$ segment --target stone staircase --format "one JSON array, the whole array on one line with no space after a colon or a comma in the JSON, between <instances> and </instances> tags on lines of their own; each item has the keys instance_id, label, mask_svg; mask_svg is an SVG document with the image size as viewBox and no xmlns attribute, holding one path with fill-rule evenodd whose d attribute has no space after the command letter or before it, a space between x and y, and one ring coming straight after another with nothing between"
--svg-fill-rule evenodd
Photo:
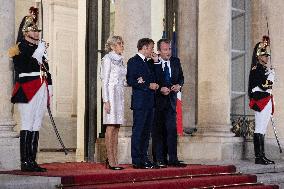
<instances>
[{"instance_id":1,"label":"stone staircase","mask_svg":"<svg viewBox=\"0 0 284 189\"><path fill-rule=\"evenodd\" d=\"M241 172L247 174L252 174L257 176L257 181L260 182L267 184L274 184L279 185L279 188L284 188L284 161L282 160L275 160L276 164L274 165L258 165L254 164L254 160L250 159L248 160L237 160L232 162L232 161L217 161L212 162L200 161L196 161L193 163L210 164L215 164L221 165L232 164L236 166L237 172Z\"/></svg>"},{"instance_id":2,"label":"stone staircase","mask_svg":"<svg viewBox=\"0 0 284 189\"><path fill-rule=\"evenodd\" d=\"M219 162L213 161L212 162L206 161L190 161L186 163L193 164L214 164L225 165L232 164L236 166L237 170L237 172L241 172L243 173L256 175L258 179L258 182L261 182L267 184L276 184L280 186L280 188L284 188L284 161L282 160L276 160L276 164L274 165L258 165L254 164L254 160L250 159L251 160L247 160L225 161L217 161ZM38 158L39 156L39 163L61 162L72 162L76 161L75 154L75 152L70 152L66 157L63 152L40 152Z\"/></svg>"},{"instance_id":3,"label":"stone staircase","mask_svg":"<svg viewBox=\"0 0 284 189\"><path fill-rule=\"evenodd\" d=\"M190 164L197 164L218 165L222 165L235 164L237 172L241 172L244 174L251 174L257 176L257 182L261 182L265 184L275 184L279 186L279 188L284 188L284 161L276 161L276 165L258 165L254 164L253 160L240 160L235 162L230 161L210 162L201 161L197 162L187 162ZM42 177L34 176L12 175L6 175L2 174L0 177L0 189L15 189L41 188L54 188L54 186L60 184L60 177ZM53 152L40 152L40 156L39 156L41 163L46 162L46 163L55 160L58 162L64 158L65 158L64 153L57 152L51 153ZM75 153L71 153L69 157L71 161L75 156ZM53 157L53 159L49 159L49 157Z\"/></svg>"},{"instance_id":4,"label":"stone staircase","mask_svg":"<svg viewBox=\"0 0 284 189\"><path fill-rule=\"evenodd\" d=\"M237 167L237 171L243 172L244 173L253 174L257 176L258 180L258 182L260 182L268 184L274 184L279 185L280 188L284 188L284 162L282 161L276 161L276 164L274 165L257 165L253 164L253 161L241 161L240 163L237 163L233 164Z\"/></svg>"}]
</instances>

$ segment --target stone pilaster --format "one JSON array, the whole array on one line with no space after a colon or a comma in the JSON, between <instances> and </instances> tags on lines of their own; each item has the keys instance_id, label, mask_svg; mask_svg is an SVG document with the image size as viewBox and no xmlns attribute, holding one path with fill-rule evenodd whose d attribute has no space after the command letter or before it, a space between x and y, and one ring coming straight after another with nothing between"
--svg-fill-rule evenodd
<instances>
[{"instance_id":1,"label":"stone pilaster","mask_svg":"<svg viewBox=\"0 0 284 189\"><path fill-rule=\"evenodd\" d=\"M151 0L146 0L142 1L138 0L119 0L115 2L115 20L114 35L119 35L123 38L125 43L124 58L125 64L130 57L134 56L137 52L137 43L140 38L144 38L146 37L151 38ZM121 127L119 135L119 152L120 156L118 159L123 163L131 163L130 150L130 141L132 121L132 112L129 107L131 102L131 88L127 87L125 90L125 126Z\"/></svg>"},{"instance_id":2,"label":"stone pilaster","mask_svg":"<svg viewBox=\"0 0 284 189\"><path fill-rule=\"evenodd\" d=\"M84 161L84 152L85 154L84 147L85 136L84 133L84 123L85 101L85 51L86 29L86 0L82 0L78 1L78 91L77 114L77 142L76 157L76 161Z\"/></svg>"},{"instance_id":3,"label":"stone pilaster","mask_svg":"<svg viewBox=\"0 0 284 189\"><path fill-rule=\"evenodd\" d=\"M230 132L230 106L231 102L230 93L230 73L231 51L231 0L223 0L217 1L205 0L203 1L198 1L198 7L199 11L198 20L198 75L197 84L198 88L197 129L197 135L193 137L185 137L181 138L179 143L181 158L185 160L198 159L216 160L233 159L240 159L242 155L242 150L241 139L233 137L235 135Z\"/></svg>"},{"instance_id":4,"label":"stone pilaster","mask_svg":"<svg viewBox=\"0 0 284 189\"><path fill-rule=\"evenodd\" d=\"M15 125L12 115L13 108L10 100L12 88L12 63L9 59L7 54L8 48L14 45L15 37L14 33L15 11L15 1L13 0L10 1L0 0L1 7L0 8L0 18L1 22L0 29L2 32L0 39L1 43L0 48L0 86L1 90L0 97L0 152L0 169L14 169L19 168L19 138L16 138L18 134L12 130Z\"/></svg>"},{"instance_id":5,"label":"stone pilaster","mask_svg":"<svg viewBox=\"0 0 284 189\"><path fill-rule=\"evenodd\" d=\"M180 0L179 3L178 19L179 23L178 24L178 49L179 55L184 73L185 81L182 92L183 112L183 125L184 129L191 128L195 127L196 121L196 101L197 95L196 97L197 91L196 87L197 69L197 13L197 0Z\"/></svg>"},{"instance_id":6,"label":"stone pilaster","mask_svg":"<svg viewBox=\"0 0 284 189\"><path fill-rule=\"evenodd\" d=\"M230 73L231 51L231 31L231 17L229 16L231 13L231 1L225 0L217 1L219 2L207 0L208 1L199 1L198 46L198 129L201 134L210 136L214 133L219 136L226 135L232 136L230 133L230 106L231 102L230 95ZM222 11L219 10L222 6Z\"/></svg>"}]
</instances>

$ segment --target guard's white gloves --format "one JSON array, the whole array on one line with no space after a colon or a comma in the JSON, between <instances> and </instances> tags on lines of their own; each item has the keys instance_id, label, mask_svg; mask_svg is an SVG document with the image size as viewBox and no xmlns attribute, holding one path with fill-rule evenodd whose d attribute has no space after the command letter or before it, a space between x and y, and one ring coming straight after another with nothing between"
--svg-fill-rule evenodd
<instances>
[{"instance_id":1,"label":"guard's white gloves","mask_svg":"<svg viewBox=\"0 0 284 189\"><path fill-rule=\"evenodd\" d=\"M275 73L274 69L269 69L269 71L265 73L268 73L268 78L266 79L274 83L275 77Z\"/></svg>"},{"instance_id":2,"label":"guard's white gloves","mask_svg":"<svg viewBox=\"0 0 284 189\"><path fill-rule=\"evenodd\" d=\"M45 46L45 42L41 41L38 43L38 46L34 53L33 53L32 57L36 59L37 59L37 60L40 65L44 62L42 62L42 58L44 55L45 50L46 50Z\"/></svg>"},{"instance_id":3,"label":"guard's white gloves","mask_svg":"<svg viewBox=\"0 0 284 189\"><path fill-rule=\"evenodd\" d=\"M275 74L275 72L274 68L268 68L265 73L265 75L269 75L271 73Z\"/></svg>"}]
</instances>

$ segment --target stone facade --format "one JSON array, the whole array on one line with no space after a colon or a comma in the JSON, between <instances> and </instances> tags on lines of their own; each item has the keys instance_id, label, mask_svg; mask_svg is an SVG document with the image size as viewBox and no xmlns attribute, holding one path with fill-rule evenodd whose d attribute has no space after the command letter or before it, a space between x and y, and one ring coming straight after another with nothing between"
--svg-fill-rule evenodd
<instances>
[{"instance_id":1,"label":"stone facade","mask_svg":"<svg viewBox=\"0 0 284 189\"><path fill-rule=\"evenodd\" d=\"M1 0L0 3L1 4L0 11L0 17L1 23L0 28L2 32L0 39L1 43L0 44L0 86L1 90L0 97L0 152L0 169L15 169L19 168L20 163L19 146L19 139L16 132L13 131L13 129L16 124L12 117L12 113L14 110L14 108L10 102L11 93L12 89L12 84L13 80L12 78L13 74L12 63L7 54L8 50L14 43L14 36L15 1L13 0L9 1Z\"/></svg>"},{"instance_id":2,"label":"stone facade","mask_svg":"<svg viewBox=\"0 0 284 189\"><path fill-rule=\"evenodd\" d=\"M197 80L196 82L197 74L197 67L198 69L197 60L197 55L198 51L197 46L198 38L197 34L198 22L198 0L180 0L179 3L178 22L179 20L178 27L178 47L179 57L181 60L183 70L185 79L185 82L182 91L183 115L183 128L192 128L196 127L197 119L197 108L197 102L196 98L197 92Z\"/></svg>"},{"instance_id":3,"label":"stone facade","mask_svg":"<svg viewBox=\"0 0 284 189\"><path fill-rule=\"evenodd\" d=\"M243 139L234 137L233 133L230 132L230 121L231 85L230 81L231 77L231 70L230 66L231 62L231 17L230 19L232 1L226 1L224 0L216 2L204 1L181 1L179 3L179 56L182 61L186 79L183 98L183 119L184 127L193 127L197 126L198 130L197 136L191 137L184 136L179 139L179 156L185 160L198 159L223 160L226 159L239 159L251 156L251 152L243 153ZM115 26L116 33L125 36L126 45L125 54L126 59L130 57L136 51L132 47L136 45L137 38L141 35L148 36L153 28L141 27L141 20L136 20L142 16L146 22L152 21L144 11L150 5L149 1L139 2L140 7L130 19L128 14L125 14L125 4L130 5L132 10L136 10L136 2L116 1L116 13L115 18L120 24ZM261 12L260 7L266 7L270 21L276 14L274 9L281 10L275 7L284 7L282 1L275 1L275 4L267 1L252 1L251 15L252 19L252 34L251 39L255 41L264 32L259 30L266 25L259 21ZM122 154L129 153L127 137L131 132L122 131L121 138ZM126 125L131 126L132 121L131 112L128 110L126 118ZM278 25L271 21L271 30L277 31ZM129 162L129 157L124 157L122 162ZM210 155L204 157L204 150L208 151ZM130 35L128 27L133 26L133 30ZM279 124L283 121L279 115ZM281 39L276 41L281 46ZM282 38L278 31L277 37ZM251 143L249 143L247 149L250 149ZM224 11L219 12L221 6ZM278 86L275 92L277 96ZM126 102L127 108L130 102ZM127 91L126 96L131 92ZM272 144L269 140L267 144ZM280 20L276 23L282 23ZM279 51L278 56L282 54ZM124 130L129 131L126 127ZM254 25L258 25L255 29Z\"/></svg>"},{"instance_id":4,"label":"stone facade","mask_svg":"<svg viewBox=\"0 0 284 189\"><path fill-rule=\"evenodd\" d=\"M179 53L185 77L185 84L183 90L183 120L184 128L197 127L198 131L194 137L184 136L179 138L179 158L189 161L193 159L201 159L216 160L250 158L252 154L252 142L246 142L247 148L243 150L243 138L237 138L230 132L231 84L231 1L225 0L212 1L208 0L201 1L195 0L179 0L178 25L178 42ZM76 148L77 161L84 161L84 129L85 77L85 46L86 0L44 0L44 38L52 44L49 50L51 69L54 79L54 97L52 103L52 108L56 120L59 124L59 131L64 132L63 137L67 147ZM148 37L158 40L163 29L160 21L164 13L163 0L156 1L150 0L116 0L115 5L115 18L114 35L122 35L125 41L125 62L137 52L136 45L139 38ZM274 93L276 103L275 108L275 116L277 125L282 125L284 121L281 95L284 91L283 83L284 67L281 62L283 58L282 47L284 47L283 35L284 20L281 12L284 7L284 3L280 0L267 1L263 0L252 0L250 9L251 21L251 33L250 40L251 48L267 31L265 14L268 19L271 38L272 57L273 65L276 69L276 79ZM11 113L12 107L9 101L12 84L12 73L8 58L5 56L8 47L12 45L16 36L10 32L5 32L2 36L4 43L0 47L1 87L5 92L0 94L0 101L2 105L0 109L0 131L7 134L0 134L1 145L0 150L13 149L18 145L18 140L12 130L15 124ZM23 16L27 14L30 5L38 5L35 0L12 1L2 1L0 11L1 19L6 22L0 26L2 30L17 31L19 23ZM119 142L120 160L124 163L130 163L130 140L132 120L132 113L129 108L131 89L127 87L125 104L126 114L125 118L126 124L121 129ZM41 148L60 148L55 138L48 119L41 134ZM270 154L279 159L283 158L278 152L271 126L267 135L267 145ZM97 160L103 160L104 153L103 140L99 139L97 145L96 152ZM284 128L278 127L278 134L283 144L284 134ZM9 164L0 159L0 167ZM209 154L204 156L205 149Z\"/></svg>"}]
</instances>

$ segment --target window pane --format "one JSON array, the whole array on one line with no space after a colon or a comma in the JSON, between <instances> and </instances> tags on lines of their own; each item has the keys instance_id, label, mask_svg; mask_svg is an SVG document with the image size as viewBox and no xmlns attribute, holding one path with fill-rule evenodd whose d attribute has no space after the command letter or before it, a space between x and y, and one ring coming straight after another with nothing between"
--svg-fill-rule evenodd
<instances>
[{"instance_id":1,"label":"window pane","mask_svg":"<svg viewBox=\"0 0 284 189\"><path fill-rule=\"evenodd\" d=\"M231 114L236 115L234 114L238 114L243 115L245 113L244 110L245 103L244 105L245 96L243 95L232 95L233 97L232 99Z\"/></svg>"},{"instance_id":2,"label":"window pane","mask_svg":"<svg viewBox=\"0 0 284 189\"><path fill-rule=\"evenodd\" d=\"M232 60L234 60L246 55L245 52L246 51L239 51L241 52L233 51L232 54Z\"/></svg>"},{"instance_id":3,"label":"window pane","mask_svg":"<svg viewBox=\"0 0 284 189\"><path fill-rule=\"evenodd\" d=\"M232 7L235 8L244 10L245 8L245 0L232 0Z\"/></svg>"},{"instance_id":4,"label":"window pane","mask_svg":"<svg viewBox=\"0 0 284 189\"><path fill-rule=\"evenodd\" d=\"M249 47L250 35L249 36L250 30L250 24L246 22L250 21L249 17L250 8L249 10L250 4L250 0L232 0L232 14L231 37L232 43L231 48L232 52L231 67L231 89L232 93L231 98L231 114L245 115L244 114L252 115L255 113L248 108L249 100L247 94L248 76L250 65L250 51Z\"/></svg>"},{"instance_id":5,"label":"window pane","mask_svg":"<svg viewBox=\"0 0 284 189\"><path fill-rule=\"evenodd\" d=\"M245 14L246 13L242 11L242 12L234 10L232 10L232 19L236 19L234 18L239 17Z\"/></svg>"},{"instance_id":6,"label":"window pane","mask_svg":"<svg viewBox=\"0 0 284 189\"><path fill-rule=\"evenodd\" d=\"M246 91L245 88L244 74L245 72L245 56L242 56L236 59L232 60L232 84L232 91L237 91L241 92Z\"/></svg>"},{"instance_id":7,"label":"window pane","mask_svg":"<svg viewBox=\"0 0 284 189\"><path fill-rule=\"evenodd\" d=\"M244 50L245 48L245 16L243 15L238 17L237 17L232 20L232 48L235 49L240 50Z\"/></svg>"}]
</instances>

